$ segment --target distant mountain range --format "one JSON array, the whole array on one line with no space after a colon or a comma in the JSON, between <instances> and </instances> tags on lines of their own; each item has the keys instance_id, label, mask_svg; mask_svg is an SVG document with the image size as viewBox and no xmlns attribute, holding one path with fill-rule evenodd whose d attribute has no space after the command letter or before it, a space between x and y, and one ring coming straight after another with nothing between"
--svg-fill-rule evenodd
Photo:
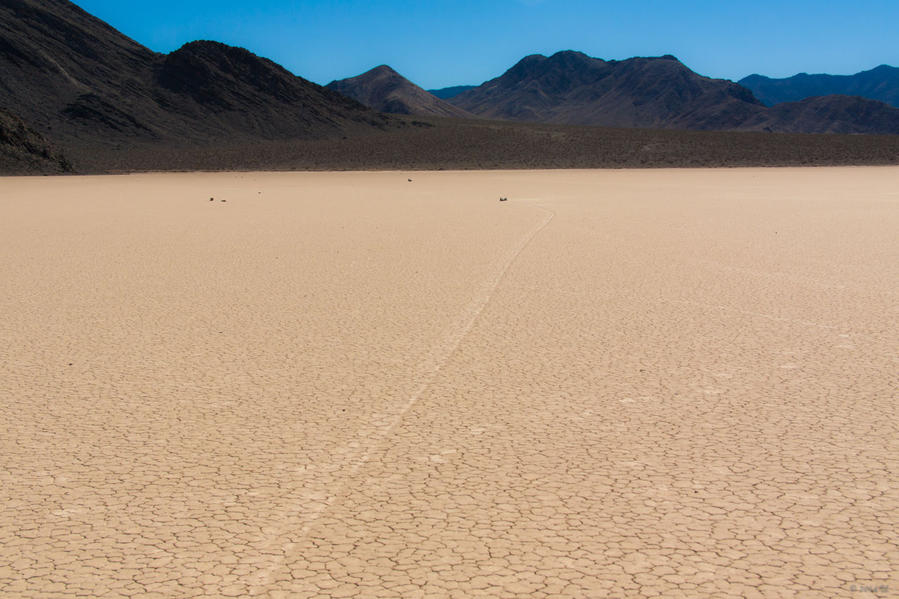
<instances>
[{"instance_id":1,"label":"distant mountain range","mask_svg":"<svg viewBox=\"0 0 899 599\"><path fill-rule=\"evenodd\" d=\"M874 69L847 76L801 73L788 78L774 79L755 74L742 79L739 83L751 90L758 99L769 106L784 102L793 102L816 96L837 95L860 96L886 103L899 108L899 68L882 65Z\"/></svg>"},{"instance_id":2,"label":"distant mountain range","mask_svg":"<svg viewBox=\"0 0 899 599\"><path fill-rule=\"evenodd\" d=\"M66 0L0 0L0 169L4 172L63 172L86 162L101 170L130 169L141 153L141 164L171 164L153 156L161 152L203 157L194 163L216 164L215 155L230 146L228 164L246 164L250 146L263 155L281 155L274 142L312 148L305 143L334 140L332 164L356 164L360 146L383 163L385 151L376 139L386 133L411 144L413 161L470 163L471 139L481 139L490 131L502 131L511 145L501 152L513 162L518 148L543 137L542 129L512 128L489 123L487 119L567 125L598 125L635 128L797 132L806 133L899 133L899 110L876 99L830 94L766 107L746 85L699 76L672 56L606 61L573 51L527 56L502 75L479 86L458 86L429 93L384 65L356 77L319 86L250 51L211 41L194 41L169 54L154 53ZM889 97L895 68L883 66L856 77L848 91ZM550 164L583 164L574 149L555 155ZM748 78L773 90L785 81ZM421 122L384 113L419 115L432 120ZM315 151L309 149L310 164L318 164ZM430 127L441 131L429 137L422 132ZM623 148L629 144L624 137L617 137ZM424 141L440 138L442 146Z\"/></svg>"},{"instance_id":3,"label":"distant mountain range","mask_svg":"<svg viewBox=\"0 0 899 599\"><path fill-rule=\"evenodd\" d=\"M332 82L325 86L329 89L354 99L380 112L411 115L424 115L459 118L474 118L471 114L437 97L411 82L386 65L381 65L356 77Z\"/></svg>"},{"instance_id":4,"label":"distant mountain range","mask_svg":"<svg viewBox=\"0 0 899 599\"><path fill-rule=\"evenodd\" d=\"M551 56L535 55L525 57L501 76L474 87L464 86L439 90L447 99L443 101L408 82L389 67L382 67L359 77L333 83L329 86L376 109L410 114L433 115L435 103L450 104L480 118L556 124L644 128L659 128L817 133L882 133L899 134L899 109L875 100L841 95L830 95L767 107L746 87L730 81L704 77L690 70L673 56L607 61L572 51L562 51ZM382 99L396 96L395 88L406 90L411 98L392 110ZM452 117L444 108L439 114Z\"/></svg>"},{"instance_id":5,"label":"distant mountain range","mask_svg":"<svg viewBox=\"0 0 899 599\"><path fill-rule=\"evenodd\" d=\"M886 65L881 65L873 69L852 75L837 75L800 73L791 77L778 79L755 74L742 79L737 83L751 90L756 98L768 106L785 102L797 102L812 97L830 95L852 95L880 101L899 108L899 68ZM476 87L472 85L457 86L427 90L438 98L447 100Z\"/></svg>"},{"instance_id":6,"label":"distant mountain range","mask_svg":"<svg viewBox=\"0 0 899 599\"><path fill-rule=\"evenodd\" d=\"M463 85L459 86L454 86L437 89L426 90L437 97L446 100L458 95L463 92L470 90L478 86L468 85Z\"/></svg>"}]
</instances>

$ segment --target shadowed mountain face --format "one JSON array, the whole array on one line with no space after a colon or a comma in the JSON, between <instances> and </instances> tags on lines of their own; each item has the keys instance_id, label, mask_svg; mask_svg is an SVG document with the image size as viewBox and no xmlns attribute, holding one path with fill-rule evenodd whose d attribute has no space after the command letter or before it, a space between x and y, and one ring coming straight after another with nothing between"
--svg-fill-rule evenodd
<instances>
[{"instance_id":1,"label":"shadowed mountain face","mask_svg":"<svg viewBox=\"0 0 899 599\"><path fill-rule=\"evenodd\" d=\"M384 126L385 120L353 100L293 75L272 61L258 57L245 49L232 47L217 42L201 41L187 44L164 58L155 68L155 79L161 98L172 99L178 111L224 135L247 135L264 139L322 137L337 135L354 126Z\"/></svg>"},{"instance_id":2,"label":"shadowed mountain face","mask_svg":"<svg viewBox=\"0 0 899 599\"><path fill-rule=\"evenodd\" d=\"M168 55L154 53L65 0L0 0L0 173L80 171L109 172L140 170L314 168L529 168L786 164L894 164L899 137L770 136L762 133L720 133L574 127L425 116L413 118L384 116L345 96L295 76L274 63L243 49L207 41L193 42ZM502 119L641 127L861 133L897 132L895 108L857 97L828 97L765 108L748 90L730 82L700 77L670 57L608 62L565 51L549 58L532 55L501 77L455 96L452 101L481 115ZM363 79L373 105L379 93L385 109L433 115L471 116L409 83L390 69L382 68Z\"/></svg>"},{"instance_id":3,"label":"shadowed mountain face","mask_svg":"<svg viewBox=\"0 0 899 599\"><path fill-rule=\"evenodd\" d=\"M534 55L526 57L500 77L451 98L450 102L481 117L553 123L656 128L726 129L733 128L764 108L747 89L728 81L711 79L697 75L671 56L656 58L634 58L622 61L603 61L578 52L564 51L549 57Z\"/></svg>"},{"instance_id":4,"label":"shadowed mountain face","mask_svg":"<svg viewBox=\"0 0 899 599\"><path fill-rule=\"evenodd\" d=\"M354 99L369 107L382 112L399 114L464 118L474 118L471 114L436 97L408 80L386 65L382 65L355 77L331 82L327 88Z\"/></svg>"},{"instance_id":5,"label":"shadowed mountain face","mask_svg":"<svg viewBox=\"0 0 899 599\"><path fill-rule=\"evenodd\" d=\"M32 126L43 132L52 132L57 138L89 134L107 121L110 128L122 134L148 135L147 126L141 124L141 116L158 109L147 91L152 79L152 66L157 59L157 55L117 32L65 0L4 0L0 5L0 70L4 74L0 83L0 104L16 113ZM117 106L127 106L126 112Z\"/></svg>"},{"instance_id":6,"label":"shadowed mountain face","mask_svg":"<svg viewBox=\"0 0 899 599\"><path fill-rule=\"evenodd\" d=\"M899 108L899 68L882 65L874 69L847 76L838 76L823 74L811 74L802 73L788 78L774 79L758 75L751 75L743 79L739 83L753 91L754 95L767 105L771 106L783 102L794 102L817 96L832 95L843 95L858 96L883 102Z\"/></svg>"},{"instance_id":7,"label":"shadowed mountain face","mask_svg":"<svg viewBox=\"0 0 899 599\"><path fill-rule=\"evenodd\" d=\"M386 119L353 101L296 76L272 62L241 49L214 42L193 42L168 55L160 55L134 42L66 0L3 0L0 4L0 105L21 117L30 127L64 145L68 142L106 144L166 141L191 143L221 139L315 138L341 135L346 129L383 127Z\"/></svg>"}]
</instances>

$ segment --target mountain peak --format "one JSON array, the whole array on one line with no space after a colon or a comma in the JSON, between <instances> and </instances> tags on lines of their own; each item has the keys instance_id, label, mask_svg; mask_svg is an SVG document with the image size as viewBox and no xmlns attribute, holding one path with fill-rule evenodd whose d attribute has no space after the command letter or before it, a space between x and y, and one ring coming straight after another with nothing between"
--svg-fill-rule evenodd
<instances>
[{"instance_id":1,"label":"mountain peak","mask_svg":"<svg viewBox=\"0 0 899 599\"><path fill-rule=\"evenodd\" d=\"M564 51L559 51L550 56L550 59L585 59L590 60L591 58L586 54L582 52L573 50L562 50Z\"/></svg>"},{"instance_id":2,"label":"mountain peak","mask_svg":"<svg viewBox=\"0 0 899 599\"><path fill-rule=\"evenodd\" d=\"M246 49L208 40L199 40L188 43L165 57L156 74L158 83L164 88L190 97L198 103L208 108L225 110L240 107L251 94L259 94L286 104L311 101L316 103L323 100L320 95L331 95L326 90L306 80L296 76L272 61L258 56ZM345 100L339 100L350 110L363 109L357 104L347 104Z\"/></svg>"},{"instance_id":3,"label":"mountain peak","mask_svg":"<svg viewBox=\"0 0 899 599\"><path fill-rule=\"evenodd\" d=\"M380 65L358 76L332 82L327 85L327 89L340 93L378 111L390 113L463 118L474 118L472 115L434 96L405 78L388 65Z\"/></svg>"},{"instance_id":4,"label":"mountain peak","mask_svg":"<svg viewBox=\"0 0 899 599\"><path fill-rule=\"evenodd\" d=\"M368 73L375 74L379 74L400 75L397 71L388 65L382 64L371 69Z\"/></svg>"}]
</instances>

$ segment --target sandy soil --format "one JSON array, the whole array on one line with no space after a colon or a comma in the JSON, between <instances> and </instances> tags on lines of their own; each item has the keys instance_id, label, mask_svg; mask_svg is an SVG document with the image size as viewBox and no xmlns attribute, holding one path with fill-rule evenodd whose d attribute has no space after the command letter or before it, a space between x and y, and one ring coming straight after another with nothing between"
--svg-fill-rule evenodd
<instances>
[{"instance_id":1,"label":"sandy soil","mask_svg":"<svg viewBox=\"0 0 899 599\"><path fill-rule=\"evenodd\" d=\"M0 179L0 597L605 597L700 596L789 597L886 596L899 592L899 376L899 168L421 173L392 173L202 174Z\"/></svg>"}]
</instances>

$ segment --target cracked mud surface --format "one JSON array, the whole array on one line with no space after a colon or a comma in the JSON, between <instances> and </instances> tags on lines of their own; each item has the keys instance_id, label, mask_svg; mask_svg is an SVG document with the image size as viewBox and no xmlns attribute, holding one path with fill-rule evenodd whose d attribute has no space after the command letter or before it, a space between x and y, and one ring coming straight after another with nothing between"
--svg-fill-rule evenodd
<instances>
[{"instance_id":1,"label":"cracked mud surface","mask_svg":"<svg viewBox=\"0 0 899 599\"><path fill-rule=\"evenodd\" d=\"M0 596L7 597L815 597L894 596L899 590L899 235L899 169L895 168L415 173L411 184L403 173L207 174L0 180Z\"/></svg>"}]
</instances>

